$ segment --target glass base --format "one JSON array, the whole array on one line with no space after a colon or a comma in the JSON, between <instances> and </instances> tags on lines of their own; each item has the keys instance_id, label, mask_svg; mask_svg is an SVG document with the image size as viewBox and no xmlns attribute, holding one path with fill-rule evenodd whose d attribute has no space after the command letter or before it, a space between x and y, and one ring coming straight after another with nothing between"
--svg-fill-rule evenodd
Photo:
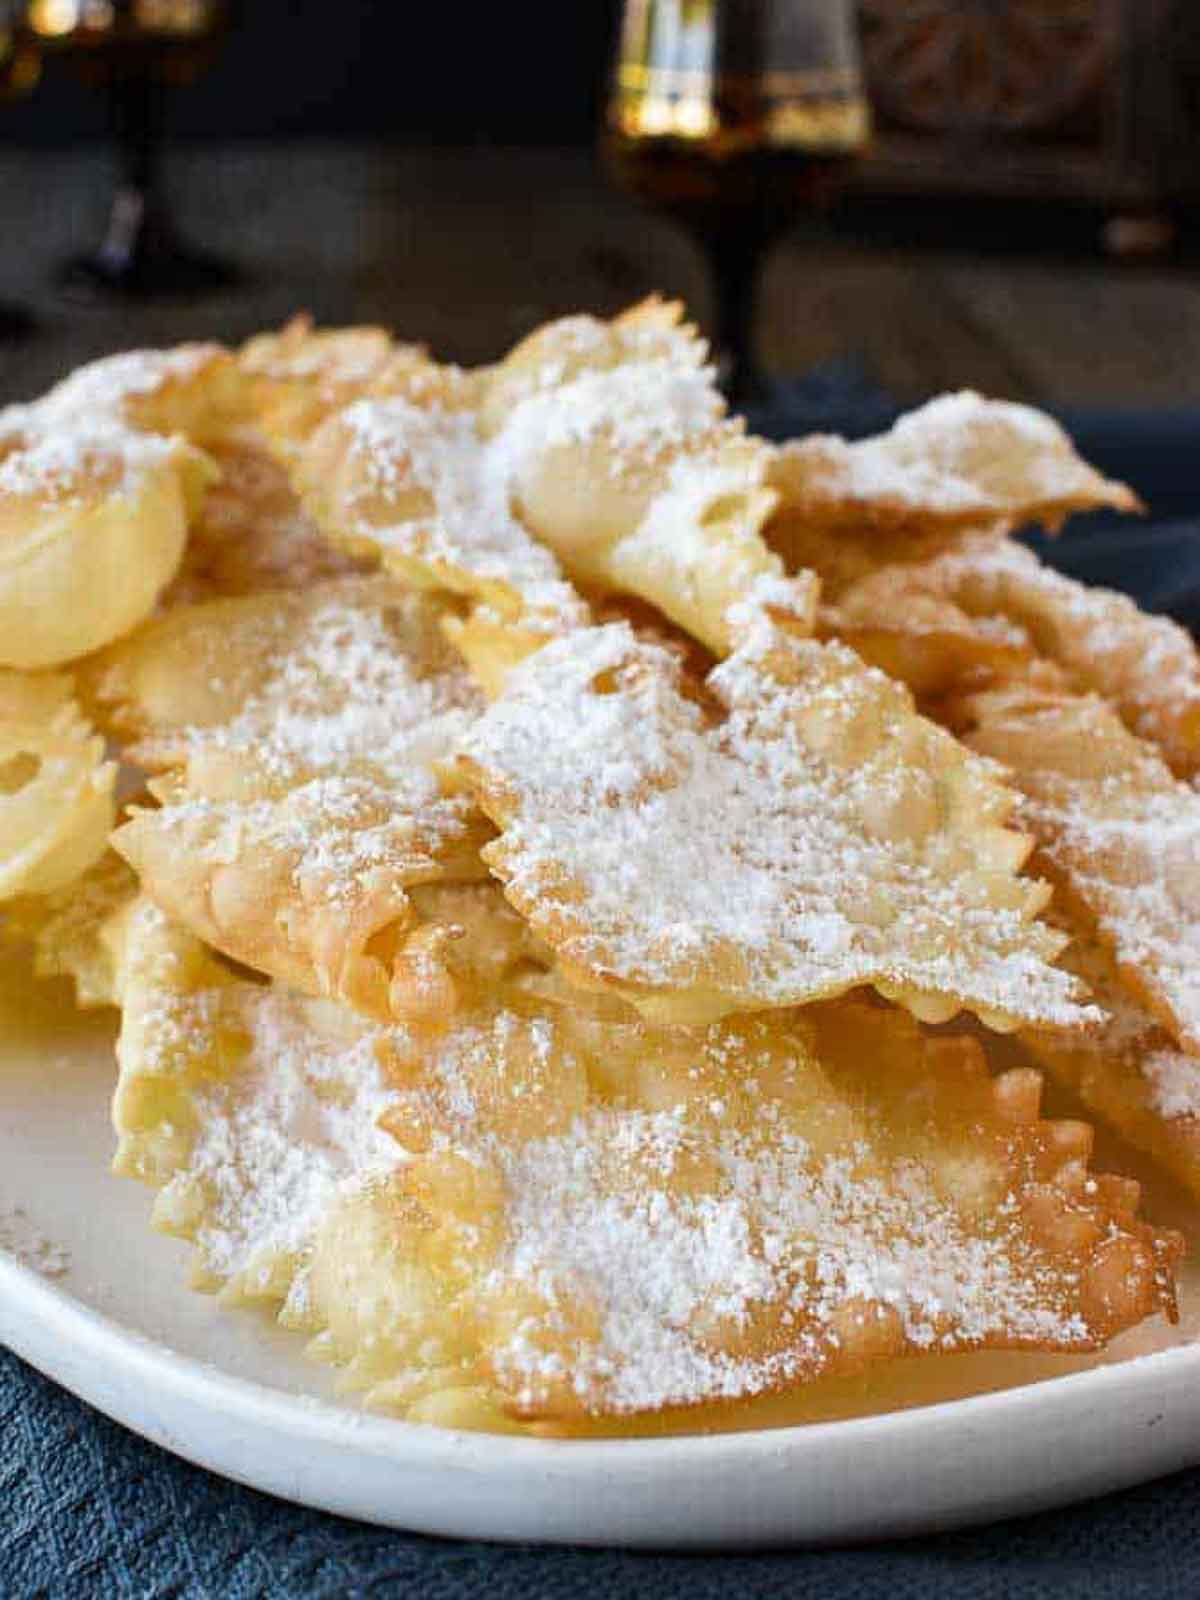
<instances>
[{"instance_id":1,"label":"glass base","mask_svg":"<svg viewBox=\"0 0 1200 1600\"><path fill-rule=\"evenodd\" d=\"M135 300L198 298L230 289L243 281L243 273L233 264L182 242L162 196L155 190L126 183L116 190L104 238L95 252L70 260L59 272L59 282L67 296L86 303L121 298Z\"/></svg>"},{"instance_id":2,"label":"glass base","mask_svg":"<svg viewBox=\"0 0 1200 1600\"><path fill-rule=\"evenodd\" d=\"M74 301L91 302L123 298L133 300L170 299L195 299L234 288L246 281L243 271L235 264L213 255L181 246L116 256L103 248L64 263L57 276L61 290Z\"/></svg>"},{"instance_id":3,"label":"glass base","mask_svg":"<svg viewBox=\"0 0 1200 1600\"><path fill-rule=\"evenodd\" d=\"M716 361L719 386L731 410L739 414L749 410L766 408L772 403L773 395L770 381L745 352L725 345L717 350Z\"/></svg>"},{"instance_id":4,"label":"glass base","mask_svg":"<svg viewBox=\"0 0 1200 1600\"><path fill-rule=\"evenodd\" d=\"M33 314L21 306L10 302L0 302L0 344L14 344L24 342L33 336L37 330L37 324Z\"/></svg>"}]
</instances>

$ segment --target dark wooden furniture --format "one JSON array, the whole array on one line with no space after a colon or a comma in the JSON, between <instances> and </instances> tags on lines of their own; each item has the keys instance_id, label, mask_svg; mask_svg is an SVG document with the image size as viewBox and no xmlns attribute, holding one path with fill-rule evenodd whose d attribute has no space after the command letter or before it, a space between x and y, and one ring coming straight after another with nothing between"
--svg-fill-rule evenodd
<instances>
[{"instance_id":1,"label":"dark wooden furniture","mask_svg":"<svg viewBox=\"0 0 1200 1600\"><path fill-rule=\"evenodd\" d=\"M81 220L103 203L106 152L96 147L44 153L0 148L0 237L14 244L0 252L0 298L26 302L42 324L41 336L20 347L0 347L0 403L35 396L74 365L115 348L195 338L238 340L307 306L321 322L382 321L449 358L471 363L493 360L541 320L585 307L609 314L652 290L683 296L701 319L709 310L702 261L682 233L607 187L586 151L442 150L308 142L182 145L172 159L182 225L248 267L247 283L231 295L190 306L100 306L84 314L63 310L46 270L77 238ZM956 386L1051 405L1169 406L1200 403L1200 280L1192 266L1128 271L1103 260L1059 255L982 255L962 247L935 249L798 233L782 240L764 273L758 320L760 358L774 373L793 375L851 352L897 399L911 401Z\"/></svg>"},{"instance_id":2,"label":"dark wooden furniture","mask_svg":"<svg viewBox=\"0 0 1200 1600\"><path fill-rule=\"evenodd\" d=\"M864 62L876 118L876 144L857 181L863 190L1076 200L1100 204L1114 213L1158 213L1200 201L1200 7L1195 0L860 0Z\"/></svg>"}]
</instances>

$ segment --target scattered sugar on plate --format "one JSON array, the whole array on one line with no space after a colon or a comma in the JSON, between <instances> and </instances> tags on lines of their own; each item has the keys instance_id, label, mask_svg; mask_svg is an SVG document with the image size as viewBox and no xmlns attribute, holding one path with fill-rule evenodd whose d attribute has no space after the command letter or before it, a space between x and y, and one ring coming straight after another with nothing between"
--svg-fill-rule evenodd
<instances>
[{"instance_id":1,"label":"scattered sugar on plate","mask_svg":"<svg viewBox=\"0 0 1200 1600\"><path fill-rule=\"evenodd\" d=\"M13 1256L19 1264L45 1277L53 1279L65 1276L71 1268L71 1255L65 1248L54 1243L34 1225L23 1207L0 1208L0 1248Z\"/></svg>"}]
</instances>

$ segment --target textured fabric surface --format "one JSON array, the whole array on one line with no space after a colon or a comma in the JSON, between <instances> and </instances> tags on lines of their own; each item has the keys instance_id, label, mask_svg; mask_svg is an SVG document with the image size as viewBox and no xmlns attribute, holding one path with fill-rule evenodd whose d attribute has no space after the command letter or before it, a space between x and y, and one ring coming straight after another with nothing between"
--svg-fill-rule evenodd
<instances>
[{"instance_id":1,"label":"textured fabric surface","mask_svg":"<svg viewBox=\"0 0 1200 1600\"><path fill-rule=\"evenodd\" d=\"M1070 1510L929 1539L853 1550L698 1556L505 1547L427 1539L364 1526L289 1505L212 1477L144 1443L0 1351L0 1591L5 1600L129 1597L136 1600L346 1600L365 1595L414 1600L713 1600L776 1596L797 1600L1155 1600L1200 1594L1200 1472L1183 1474Z\"/></svg>"},{"instance_id":2,"label":"textured fabric surface","mask_svg":"<svg viewBox=\"0 0 1200 1600\"><path fill-rule=\"evenodd\" d=\"M935 1538L863 1549L721 1557L496 1547L402 1535L303 1510L222 1481L158 1450L80 1403L0 1349L0 1600L125 1596L133 1600L352 1600L361 1595L407 1600L588 1600L629 1595L655 1600L717 1600L717 1596L884 1600L950 1596L971 1600L1144 1600L1200 1594L1200 1472L1186 1473L1070 1510ZM1145 602L1200 627L1200 482L1191 459L1200 424L1199 414L1151 418L1082 415L1068 418L1086 452L1107 470L1129 477L1163 519L1122 529L1100 522L1053 547L1051 559L1077 576L1126 588ZM755 419L781 434L820 426L855 433L888 423L886 400L835 380L786 395L787 414Z\"/></svg>"}]
</instances>

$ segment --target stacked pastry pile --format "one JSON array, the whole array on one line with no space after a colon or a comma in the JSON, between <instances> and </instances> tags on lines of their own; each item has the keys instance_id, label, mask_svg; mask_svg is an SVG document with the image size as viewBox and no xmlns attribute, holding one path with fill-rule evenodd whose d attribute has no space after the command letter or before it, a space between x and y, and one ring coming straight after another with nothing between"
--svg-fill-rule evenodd
<instances>
[{"instance_id":1,"label":"stacked pastry pile","mask_svg":"<svg viewBox=\"0 0 1200 1600\"><path fill-rule=\"evenodd\" d=\"M370 328L320 334L301 322L240 350L194 347L102 361L0 420L0 883L9 935L33 942L41 972L73 975L80 1003L119 1006L116 1170L156 1186L155 1224L194 1241L194 1286L270 1306L375 1407L444 1424L566 1432L613 1418L635 1431L668 1409L725 1407L905 1354L981 1348L1085 1351L1171 1304L1182 1240L1139 1219L1136 1183L1089 1172L1090 1126L1039 1118L1040 1072L991 1067L988 1038L1013 1032L1091 1108L1200 1192L1200 796L1200 664L1181 630L1050 572L1010 536L1021 525L1136 500L1081 462L1055 423L1025 408L962 395L936 402L861 445L823 437L770 447L725 414L702 343L673 307L652 301L609 323L579 316L542 328L494 367L465 373ZM118 823L113 798L117 758L137 779Z\"/></svg>"}]
</instances>

